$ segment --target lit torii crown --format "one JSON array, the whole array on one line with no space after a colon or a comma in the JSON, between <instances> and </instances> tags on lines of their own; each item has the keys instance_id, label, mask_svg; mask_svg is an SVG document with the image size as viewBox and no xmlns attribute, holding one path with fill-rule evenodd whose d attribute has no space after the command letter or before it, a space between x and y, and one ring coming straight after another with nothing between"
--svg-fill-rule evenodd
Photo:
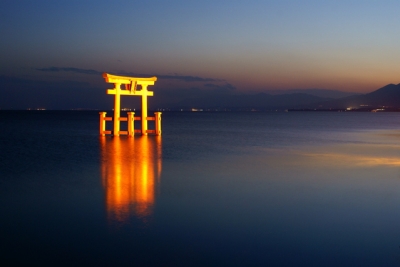
<instances>
[{"instance_id":1,"label":"lit torii crown","mask_svg":"<svg viewBox=\"0 0 400 267\"><path fill-rule=\"evenodd\" d=\"M132 77L112 75L107 73L103 73L103 77L107 83L114 83L114 89L107 89L107 94L115 95L114 110L114 124L113 135L117 137L120 133L120 120L126 120L126 118L120 118L120 96L123 95L142 96L142 104L141 111L142 109L141 120L141 131L142 135L147 135L149 131L147 121L150 120L156 120L156 127L155 134L160 135L161 133L160 122L160 112L156 112L156 117L147 117L147 96L153 96L153 92L146 89L150 85L154 85L155 81L157 81L157 77L142 78L136 77ZM100 131L109 132L105 130L105 125L103 128L101 124ZM124 83L125 89L121 89L122 84ZM128 129L129 125L130 119L128 119ZM140 86L140 90L137 90L138 86ZM105 119L105 113L103 117ZM137 118L131 117L135 119ZM133 122L132 125L133 128Z\"/></svg>"}]
</instances>

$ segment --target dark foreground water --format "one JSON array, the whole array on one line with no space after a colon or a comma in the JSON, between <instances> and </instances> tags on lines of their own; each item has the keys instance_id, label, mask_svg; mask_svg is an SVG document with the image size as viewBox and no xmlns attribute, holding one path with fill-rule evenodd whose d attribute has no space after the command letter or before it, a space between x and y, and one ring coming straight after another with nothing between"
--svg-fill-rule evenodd
<instances>
[{"instance_id":1,"label":"dark foreground water","mask_svg":"<svg viewBox=\"0 0 400 267\"><path fill-rule=\"evenodd\" d=\"M400 113L342 113L326 112L258 113L163 113L163 135L159 137L98 137L98 112L70 111L66 112L36 111L10 112L0 111L0 265L92 266L400 266Z\"/></svg>"}]
</instances>

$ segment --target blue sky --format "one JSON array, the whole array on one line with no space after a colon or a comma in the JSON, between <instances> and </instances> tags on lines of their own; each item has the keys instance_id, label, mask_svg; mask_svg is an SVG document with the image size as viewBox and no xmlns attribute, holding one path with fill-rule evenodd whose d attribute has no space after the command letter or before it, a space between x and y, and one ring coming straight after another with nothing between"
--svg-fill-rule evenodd
<instances>
[{"instance_id":1,"label":"blue sky","mask_svg":"<svg viewBox=\"0 0 400 267\"><path fill-rule=\"evenodd\" d=\"M47 102L43 102L42 106L54 106L62 100L71 99L70 107L84 106L85 102L76 99L99 93L87 106L101 108L108 104L104 89L109 87L98 73L104 72L160 76L153 88L157 97L157 91L170 91L172 98L175 94L199 90L234 90L238 92L263 91L281 89L296 89L319 88L368 93L389 83L399 83L400 41L400 30L399 1L221 1L88 1L47 1L3 0L0 4L0 74L3 93L8 96L7 101L0 102L0 107L24 107L29 104L40 105L40 96L46 95ZM25 90L29 90L24 101L15 94L24 94Z\"/></svg>"}]
</instances>

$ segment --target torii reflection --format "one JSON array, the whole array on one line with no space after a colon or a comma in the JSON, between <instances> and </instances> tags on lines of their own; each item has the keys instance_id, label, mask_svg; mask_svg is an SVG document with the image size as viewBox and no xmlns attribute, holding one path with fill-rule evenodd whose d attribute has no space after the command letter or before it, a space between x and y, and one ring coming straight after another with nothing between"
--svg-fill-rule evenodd
<instances>
[{"instance_id":1,"label":"torii reflection","mask_svg":"<svg viewBox=\"0 0 400 267\"><path fill-rule=\"evenodd\" d=\"M139 136L141 137L113 138L101 137L101 171L102 181L105 191L105 199L107 218L110 223L122 224L126 222L133 216L137 217L145 223L153 213L153 208L155 201L157 188L160 182L160 178L162 166L161 136Z\"/></svg>"}]
</instances>

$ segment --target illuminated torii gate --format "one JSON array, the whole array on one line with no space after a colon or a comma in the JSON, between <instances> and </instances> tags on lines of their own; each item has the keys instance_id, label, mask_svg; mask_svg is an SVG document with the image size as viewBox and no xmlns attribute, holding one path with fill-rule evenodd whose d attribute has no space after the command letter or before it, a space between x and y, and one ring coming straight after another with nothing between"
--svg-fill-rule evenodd
<instances>
[{"instance_id":1,"label":"illuminated torii gate","mask_svg":"<svg viewBox=\"0 0 400 267\"><path fill-rule=\"evenodd\" d=\"M107 94L111 94L115 95L114 108L114 119L113 136L120 136L120 121L128 121L128 134L132 136L134 132L133 127L133 120L140 118L134 116L134 112L128 112L128 118L120 118L120 95L142 96L141 133L142 135L146 135L150 132L154 132L157 136L161 134L161 112L155 112L155 117L147 117L147 96L153 96L153 92L147 90L147 87L154 84L158 77L143 78L120 76L103 73L103 77L107 83L114 83L114 89L107 89ZM105 131L105 121L111 119L105 117L106 112L100 112L100 134L103 135L111 131ZM155 131L148 130L148 120L155 120ZM125 84L125 89L121 89L121 84ZM140 90L136 90L138 85L142 86ZM130 130L131 126L133 130Z\"/></svg>"}]
</instances>

